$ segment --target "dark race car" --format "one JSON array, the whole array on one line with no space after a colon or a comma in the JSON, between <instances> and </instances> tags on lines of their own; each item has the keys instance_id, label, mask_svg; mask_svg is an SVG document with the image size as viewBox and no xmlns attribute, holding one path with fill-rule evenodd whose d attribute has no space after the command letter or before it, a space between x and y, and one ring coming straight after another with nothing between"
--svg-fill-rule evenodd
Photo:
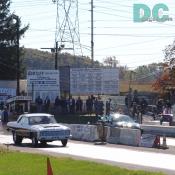
<instances>
[{"instance_id":1,"label":"dark race car","mask_svg":"<svg viewBox=\"0 0 175 175\"><path fill-rule=\"evenodd\" d=\"M105 120L107 124L108 122L110 126L113 127L131 128L134 129L141 129L140 124L135 122L129 115L126 115L118 113L112 113L112 114L104 116L101 118L104 122Z\"/></svg>"}]
</instances>

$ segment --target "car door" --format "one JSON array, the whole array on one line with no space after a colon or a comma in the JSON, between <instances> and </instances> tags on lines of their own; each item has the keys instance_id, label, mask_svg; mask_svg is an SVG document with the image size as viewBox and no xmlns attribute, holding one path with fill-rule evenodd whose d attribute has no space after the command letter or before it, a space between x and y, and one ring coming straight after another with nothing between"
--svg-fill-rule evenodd
<instances>
[{"instance_id":1,"label":"car door","mask_svg":"<svg viewBox=\"0 0 175 175\"><path fill-rule=\"evenodd\" d=\"M28 117L22 116L20 120L18 122L18 127L17 134L23 137L29 137L30 135L29 121Z\"/></svg>"}]
</instances>

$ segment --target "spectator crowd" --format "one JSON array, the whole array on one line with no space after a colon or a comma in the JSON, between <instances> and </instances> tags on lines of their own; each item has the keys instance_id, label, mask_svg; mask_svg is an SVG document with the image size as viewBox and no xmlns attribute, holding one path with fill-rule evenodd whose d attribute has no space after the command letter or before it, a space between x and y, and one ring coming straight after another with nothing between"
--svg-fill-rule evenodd
<instances>
[{"instance_id":1,"label":"spectator crowd","mask_svg":"<svg viewBox=\"0 0 175 175\"><path fill-rule=\"evenodd\" d=\"M64 98L60 98L58 95L55 99L54 104L51 104L51 102L48 96L43 100L39 95L35 100L36 110L36 112L44 112L48 113L54 111L55 114L65 114L72 113L70 114L79 113L85 113L89 115L95 114L96 116L104 114L104 107L106 110L106 114L108 113L109 115L110 111L110 105L111 101L110 99L104 103L100 97L101 96L96 97L92 95L90 97L89 95L86 99L82 99L80 96L76 98L73 98L71 95L68 99ZM105 105L107 106L104 106Z\"/></svg>"}]
</instances>

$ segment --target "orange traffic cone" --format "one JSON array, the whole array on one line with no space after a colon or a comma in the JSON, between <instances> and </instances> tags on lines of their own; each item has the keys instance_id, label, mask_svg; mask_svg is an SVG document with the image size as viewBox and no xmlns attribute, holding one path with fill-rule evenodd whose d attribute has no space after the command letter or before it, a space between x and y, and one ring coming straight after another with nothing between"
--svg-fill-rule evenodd
<instances>
[{"instance_id":1,"label":"orange traffic cone","mask_svg":"<svg viewBox=\"0 0 175 175\"><path fill-rule=\"evenodd\" d=\"M165 149L169 148L168 147L166 141L166 136L164 134L163 139L162 148Z\"/></svg>"},{"instance_id":2,"label":"orange traffic cone","mask_svg":"<svg viewBox=\"0 0 175 175\"><path fill-rule=\"evenodd\" d=\"M156 136L154 143L154 147L159 148L160 146L160 136Z\"/></svg>"},{"instance_id":3,"label":"orange traffic cone","mask_svg":"<svg viewBox=\"0 0 175 175\"><path fill-rule=\"evenodd\" d=\"M50 160L51 159L47 158L47 175L53 175L52 167L51 166Z\"/></svg>"}]
</instances>

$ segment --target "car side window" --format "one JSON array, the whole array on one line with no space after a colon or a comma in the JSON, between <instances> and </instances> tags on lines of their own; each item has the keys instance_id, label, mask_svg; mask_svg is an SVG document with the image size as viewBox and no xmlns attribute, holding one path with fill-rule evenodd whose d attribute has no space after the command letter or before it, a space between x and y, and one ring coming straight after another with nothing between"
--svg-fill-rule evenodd
<instances>
[{"instance_id":1,"label":"car side window","mask_svg":"<svg viewBox=\"0 0 175 175\"><path fill-rule=\"evenodd\" d=\"M45 124L49 124L50 123L50 119L46 116L42 116L41 119L40 123Z\"/></svg>"},{"instance_id":2,"label":"car side window","mask_svg":"<svg viewBox=\"0 0 175 175\"><path fill-rule=\"evenodd\" d=\"M35 123L35 122L34 118L30 117L29 120L29 125L34 125Z\"/></svg>"},{"instance_id":3,"label":"car side window","mask_svg":"<svg viewBox=\"0 0 175 175\"><path fill-rule=\"evenodd\" d=\"M19 122L20 124L24 124L25 125L29 124L28 119L27 117L22 117Z\"/></svg>"},{"instance_id":4,"label":"car side window","mask_svg":"<svg viewBox=\"0 0 175 175\"><path fill-rule=\"evenodd\" d=\"M23 117L24 116L20 116L17 121L17 123L21 123L20 122Z\"/></svg>"}]
</instances>

